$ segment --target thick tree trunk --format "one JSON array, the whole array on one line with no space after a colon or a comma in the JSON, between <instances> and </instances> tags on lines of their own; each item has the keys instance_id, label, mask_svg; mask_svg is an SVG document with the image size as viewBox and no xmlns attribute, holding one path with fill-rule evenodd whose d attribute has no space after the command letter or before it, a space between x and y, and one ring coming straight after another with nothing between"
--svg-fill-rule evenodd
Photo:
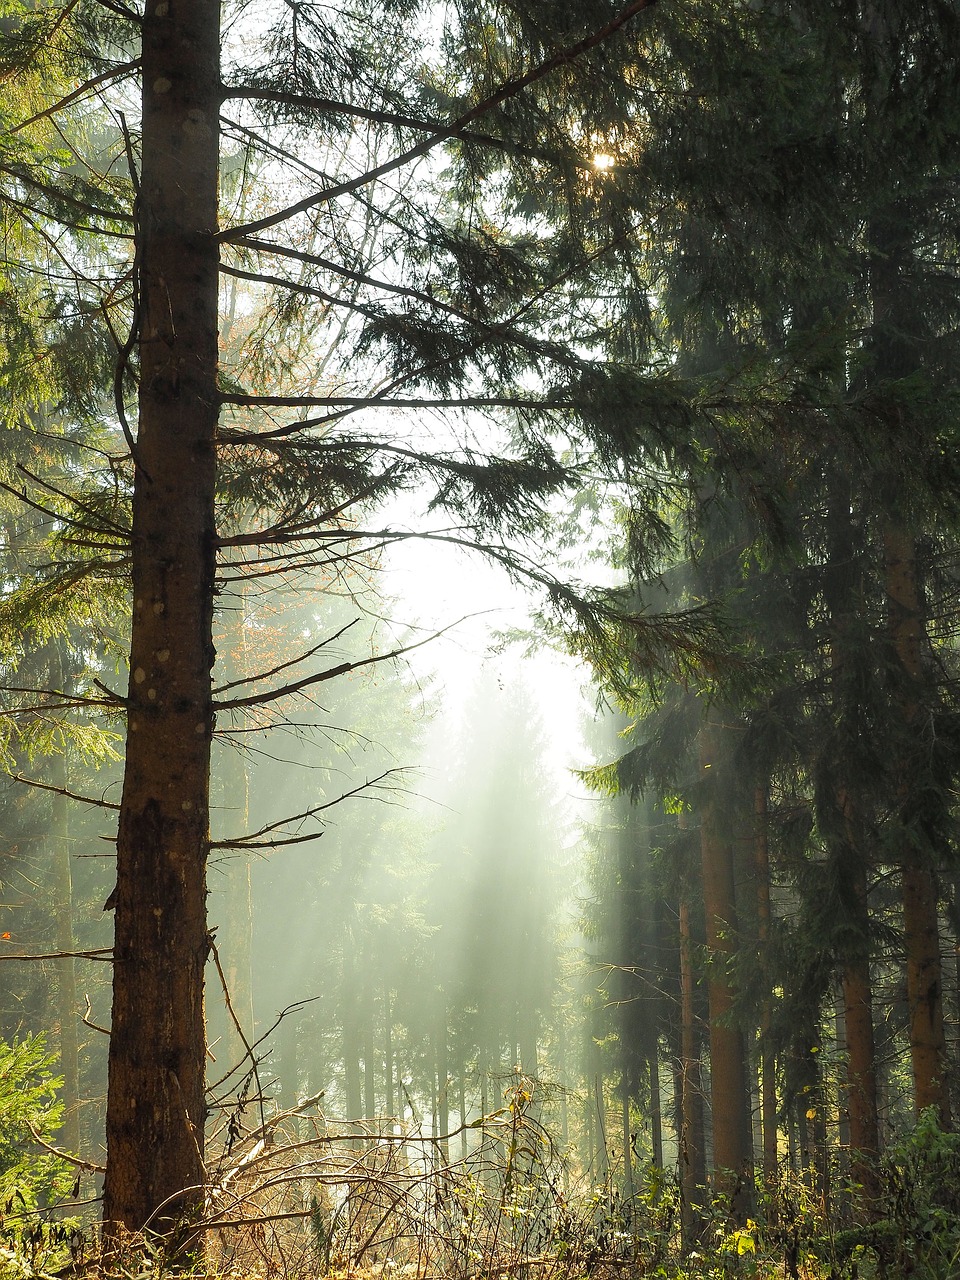
<instances>
[{"instance_id":1,"label":"thick tree trunk","mask_svg":"<svg viewBox=\"0 0 960 1280\"><path fill-rule=\"evenodd\" d=\"M701 850L707 950L709 967L708 986L710 1032L711 1102L714 1148L715 1193L726 1202L735 1221L743 1221L751 1208L752 1152L747 1139L750 1129L746 1085L746 1062L742 1032L734 1021L735 993L730 970L739 945L732 842L722 827L717 771L720 758L719 727L711 712L699 735L700 766L702 779Z\"/></svg>"},{"instance_id":2,"label":"thick tree trunk","mask_svg":"<svg viewBox=\"0 0 960 1280\"><path fill-rule=\"evenodd\" d=\"M132 624L125 774L118 834L114 991L106 1126L107 1160L103 1214L108 1228L161 1229L202 1205L204 1122L204 1061L203 971L208 949L205 872L209 838L209 765L213 718L211 683L216 533L214 526L218 275L217 223L219 38L219 0L148 0L142 28L143 121L138 228L140 300L140 403L132 529Z\"/></svg>"}]
</instances>

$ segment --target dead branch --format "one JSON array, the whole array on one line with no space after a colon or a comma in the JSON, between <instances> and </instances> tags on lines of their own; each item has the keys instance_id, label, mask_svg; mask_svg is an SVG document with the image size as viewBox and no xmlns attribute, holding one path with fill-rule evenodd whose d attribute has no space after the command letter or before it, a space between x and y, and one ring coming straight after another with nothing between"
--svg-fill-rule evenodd
<instances>
[{"instance_id":1,"label":"dead branch","mask_svg":"<svg viewBox=\"0 0 960 1280\"><path fill-rule=\"evenodd\" d=\"M69 951L29 954L0 955L0 961L38 961L71 958L79 958L110 963L113 963L113 947L84 951Z\"/></svg>"},{"instance_id":2,"label":"dead branch","mask_svg":"<svg viewBox=\"0 0 960 1280\"><path fill-rule=\"evenodd\" d=\"M305 661L330 644L334 643L350 629L361 621L359 617L346 624L337 631L310 649L301 653L294 658L275 667L252 676L244 677L227 683L212 690L214 697L227 690L244 684L255 683L273 676L280 672Z\"/></svg>"},{"instance_id":3,"label":"dead branch","mask_svg":"<svg viewBox=\"0 0 960 1280\"><path fill-rule=\"evenodd\" d=\"M260 841L259 837L298 821L303 821L352 797L376 786L386 778L408 771L404 766L386 770L380 775L340 794L336 798L297 814L275 821L246 836L224 841L210 841L210 848L231 849L278 847L291 844L301 843L320 838L323 832L271 841Z\"/></svg>"},{"instance_id":4,"label":"dead branch","mask_svg":"<svg viewBox=\"0 0 960 1280\"><path fill-rule=\"evenodd\" d=\"M92 1008L91 1002L89 996L85 992L85 1010L81 1017L81 1021L90 1028L107 1036L111 1034L109 1029L101 1026L93 1022L91 1018Z\"/></svg>"},{"instance_id":5,"label":"dead branch","mask_svg":"<svg viewBox=\"0 0 960 1280\"><path fill-rule=\"evenodd\" d=\"M49 1153L77 1168L87 1171L102 1174L106 1172L104 1166L80 1159L49 1144L39 1135L29 1121L26 1122L33 1139L38 1145Z\"/></svg>"},{"instance_id":6,"label":"dead branch","mask_svg":"<svg viewBox=\"0 0 960 1280\"><path fill-rule=\"evenodd\" d=\"M64 788L59 787L33 779L28 778L20 773L7 775L13 780L38 789L50 792L97 807L116 811L120 810L120 805L112 802L83 795Z\"/></svg>"},{"instance_id":7,"label":"dead branch","mask_svg":"<svg viewBox=\"0 0 960 1280\"><path fill-rule=\"evenodd\" d=\"M465 620L461 618L427 637L408 645L400 646L386 653L343 663L295 682L245 698L233 699L214 703L214 709L219 710L260 705L275 701L280 698L298 693L305 689L334 678L404 656L435 640Z\"/></svg>"}]
</instances>

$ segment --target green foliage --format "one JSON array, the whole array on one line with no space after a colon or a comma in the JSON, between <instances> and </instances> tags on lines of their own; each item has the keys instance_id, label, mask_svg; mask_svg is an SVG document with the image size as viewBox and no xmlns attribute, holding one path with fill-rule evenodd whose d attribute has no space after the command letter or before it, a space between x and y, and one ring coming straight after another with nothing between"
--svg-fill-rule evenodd
<instances>
[{"instance_id":1,"label":"green foliage","mask_svg":"<svg viewBox=\"0 0 960 1280\"><path fill-rule=\"evenodd\" d=\"M61 1124L62 1106L56 1096L61 1080L51 1074L55 1058L48 1053L42 1034L7 1043L0 1041L0 1241L0 1277L31 1274L46 1251L61 1244L71 1224L50 1224L41 1212L69 1193L75 1175L65 1162L41 1149L37 1141L52 1144Z\"/></svg>"},{"instance_id":2,"label":"green foliage","mask_svg":"<svg viewBox=\"0 0 960 1280\"><path fill-rule=\"evenodd\" d=\"M35 1138L51 1144L60 1126L63 1108L56 1095L62 1081L51 1073L56 1058L48 1052L43 1035L35 1035L10 1043L0 1042L0 1203L8 1214L16 1204L27 1210L34 1209L66 1191L72 1181L67 1166L55 1156L36 1150Z\"/></svg>"},{"instance_id":3,"label":"green foliage","mask_svg":"<svg viewBox=\"0 0 960 1280\"><path fill-rule=\"evenodd\" d=\"M960 1266L960 1135L940 1129L934 1107L923 1113L913 1131L896 1143L884 1159L883 1168L885 1218L878 1226L875 1250L882 1264L877 1274L908 1274L920 1280L953 1280Z\"/></svg>"}]
</instances>

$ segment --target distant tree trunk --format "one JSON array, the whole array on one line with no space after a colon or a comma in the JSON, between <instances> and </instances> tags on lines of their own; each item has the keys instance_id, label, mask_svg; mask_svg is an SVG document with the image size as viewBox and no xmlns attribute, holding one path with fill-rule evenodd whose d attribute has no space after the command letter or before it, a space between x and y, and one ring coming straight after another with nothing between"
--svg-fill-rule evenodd
<instances>
[{"instance_id":1,"label":"distant tree trunk","mask_svg":"<svg viewBox=\"0 0 960 1280\"><path fill-rule=\"evenodd\" d=\"M343 952L340 1000L344 1074L344 1092L345 1118L352 1121L360 1121L363 1111L360 1060L361 1056L357 983L355 968L354 941L353 933L349 926L344 931L342 943Z\"/></svg>"},{"instance_id":2,"label":"distant tree trunk","mask_svg":"<svg viewBox=\"0 0 960 1280\"><path fill-rule=\"evenodd\" d=\"M649 1064L650 1118L652 1162L655 1167L662 1168L663 1164L662 1109L660 1086L659 1060L654 1055Z\"/></svg>"},{"instance_id":3,"label":"distant tree trunk","mask_svg":"<svg viewBox=\"0 0 960 1280\"><path fill-rule=\"evenodd\" d=\"M738 948L738 924L735 900L735 882L732 841L723 826L717 773L720 762L720 727L715 711L710 711L698 737L702 790L701 825L701 850L708 964L708 991L710 1018L711 1106L714 1149L715 1193L727 1201L733 1220L743 1222L751 1208L752 1154L748 1140L750 1129L746 1085L746 1060L742 1033L734 1020L735 997L731 969Z\"/></svg>"},{"instance_id":4,"label":"distant tree trunk","mask_svg":"<svg viewBox=\"0 0 960 1280\"><path fill-rule=\"evenodd\" d=\"M300 1022L296 1013L289 1013L282 1019L279 1029L279 1057L280 1099L281 1109L288 1110L297 1105L299 1089L299 1040Z\"/></svg>"},{"instance_id":5,"label":"distant tree trunk","mask_svg":"<svg viewBox=\"0 0 960 1280\"><path fill-rule=\"evenodd\" d=\"M631 1103L629 1087L629 1080L623 1079L621 1094L621 1114L623 1157L623 1172L624 1180L623 1193L626 1201L632 1201L634 1194L634 1187L631 1132Z\"/></svg>"},{"instance_id":6,"label":"distant tree trunk","mask_svg":"<svg viewBox=\"0 0 960 1280\"><path fill-rule=\"evenodd\" d=\"M373 1121L377 1114L376 1095L376 1042L373 992L371 975L366 971L370 968L368 960L364 967L365 971L361 977L363 992L361 1000L361 1053L363 1061L363 1115L369 1121Z\"/></svg>"},{"instance_id":7,"label":"distant tree trunk","mask_svg":"<svg viewBox=\"0 0 960 1280\"><path fill-rule=\"evenodd\" d=\"M851 1177L862 1189L865 1200L875 1201L878 1191L875 1163L879 1152L879 1135L872 1007L872 990L868 961L863 957L845 963L843 973L844 1031L848 1059L847 1075L849 1139L851 1154Z\"/></svg>"},{"instance_id":8,"label":"distant tree trunk","mask_svg":"<svg viewBox=\"0 0 960 1280\"><path fill-rule=\"evenodd\" d=\"M701 1242L706 1226L706 1206L707 1202L703 1091L701 1067L701 1031L696 1009L696 979L689 893L684 888L679 905L681 1009L680 1110L679 1154L681 1198L681 1221L684 1244L689 1248Z\"/></svg>"},{"instance_id":9,"label":"distant tree trunk","mask_svg":"<svg viewBox=\"0 0 960 1280\"><path fill-rule=\"evenodd\" d=\"M754 837L754 862L756 878L757 936L763 985L759 1035L760 1045L761 1138L763 1179L770 1206L775 1214L778 1179L778 1143L776 1059L771 1037L773 1013L773 997L770 974L770 940L771 922L768 793L765 781L754 789L755 832Z\"/></svg>"},{"instance_id":10,"label":"distant tree trunk","mask_svg":"<svg viewBox=\"0 0 960 1280\"><path fill-rule=\"evenodd\" d=\"M460 1139L460 1159L466 1160L468 1153L468 1132L466 1128L467 1118L467 1110L465 1084L465 1072L461 1054L461 1060L458 1075L458 1100L461 1130Z\"/></svg>"},{"instance_id":11,"label":"distant tree trunk","mask_svg":"<svg viewBox=\"0 0 960 1280\"><path fill-rule=\"evenodd\" d=\"M937 886L928 850L918 850L905 838L901 874L909 1011L909 1028L916 1114L931 1106L936 1108L942 1125L949 1126L951 1119L946 1067L946 1046L943 1019L942 986ZM906 742L914 744L921 734L917 693L923 683L923 655L927 642L925 604L920 586L913 538L892 519L886 525L884 537L887 595L890 607L890 635L903 668L906 689L901 701ZM910 794L909 782L917 770L905 767L904 804L917 805L917 797ZM905 753L917 749L907 745Z\"/></svg>"},{"instance_id":12,"label":"distant tree trunk","mask_svg":"<svg viewBox=\"0 0 960 1280\"><path fill-rule=\"evenodd\" d=\"M55 847L55 903L57 950L62 954L58 962L58 1014L60 1030L60 1069L63 1079L64 1120L59 1142L70 1152L79 1153L81 1148L80 1121L77 987L74 957L70 954L75 948L73 925L73 902L68 801L65 795L54 795L51 836ZM55 785L65 790L68 781L65 755L54 757ZM53 687L67 689L67 682L62 678Z\"/></svg>"},{"instance_id":13,"label":"distant tree trunk","mask_svg":"<svg viewBox=\"0 0 960 1280\"><path fill-rule=\"evenodd\" d=\"M234 1015L248 1043L254 1039L253 981L252 972L253 908L250 860L242 852L239 857L224 859L211 874L210 916L216 927L216 946L227 989L225 994L218 972L214 971L210 979L214 995L207 1001L208 1041L218 1040L215 1056L226 1070L242 1061L246 1052L242 1037L226 1005L227 995ZM220 803L225 813L226 834L233 836L247 831L249 811L249 779L244 762L238 752L227 746L219 761ZM238 673L234 667L230 672L230 679Z\"/></svg>"},{"instance_id":14,"label":"distant tree trunk","mask_svg":"<svg viewBox=\"0 0 960 1280\"><path fill-rule=\"evenodd\" d=\"M862 813L863 802L852 780L865 772L851 758L851 743L860 743L860 685L851 673L856 671L862 639L857 629L863 594L863 551L856 538L851 515L851 485L847 475L833 479L828 508L829 559L823 579L824 596L830 615L830 675L836 739L828 761L829 782L823 790L831 811L824 815L824 827L831 832L830 852L836 867L844 919L840 952L847 1068L847 1105L852 1176L868 1206L875 1204L878 1191L875 1166L880 1151L871 972L870 968L871 934L868 900L868 850Z\"/></svg>"},{"instance_id":15,"label":"distant tree trunk","mask_svg":"<svg viewBox=\"0 0 960 1280\"><path fill-rule=\"evenodd\" d=\"M203 1206L205 1100L204 966L208 951L205 872L209 838L209 771L213 718L212 692L217 410L219 0L148 0L142 22L142 153L138 210L139 290L139 419L132 515L132 620L125 770L118 835L113 1008L106 1124L107 1162L102 1215L109 1235L119 1227L160 1229Z\"/></svg>"},{"instance_id":16,"label":"distant tree trunk","mask_svg":"<svg viewBox=\"0 0 960 1280\"><path fill-rule=\"evenodd\" d=\"M517 1035L518 1061L523 1074L536 1078L538 1073L538 1055L537 1046L538 1042L539 1018L538 1012L531 1002L529 1005L521 1004L518 1014L518 1030Z\"/></svg>"},{"instance_id":17,"label":"distant tree trunk","mask_svg":"<svg viewBox=\"0 0 960 1280\"><path fill-rule=\"evenodd\" d=\"M393 1023L392 990L390 984L386 982L383 988L384 1028L384 1064L385 1110L386 1116L392 1120L395 1116L394 1055L393 1046Z\"/></svg>"},{"instance_id":18,"label":"distant tree trunk","mask_svg":"<svg viewBox=\"0 0 960 1280\"><path fill-rule=\"evenodd\" d=\"M447 1030L447 1011L445 999L441 996L439 1004L436 1032L436 1074L438 1095L437 1112L437 1127L434 1132L438 1131L441 1138L440 1150L445 1164L449 1159L449 1144L447 1138L450 1128L449 1091L448 1035Z\"/></svg>"}]
</instances>

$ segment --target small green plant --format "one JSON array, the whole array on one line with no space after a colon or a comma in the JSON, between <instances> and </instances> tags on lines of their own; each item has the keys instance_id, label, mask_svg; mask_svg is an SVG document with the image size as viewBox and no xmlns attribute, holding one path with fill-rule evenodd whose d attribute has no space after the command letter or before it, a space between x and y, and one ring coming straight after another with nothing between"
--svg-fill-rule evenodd
<instances>
[{"instance_id":1,"label":"small green plant","mask_svg":"<svg viewBox=\"0 0 960 1280\"><path fill-rule=\"evenodd\" d=\"M53 1221L48 1211L70 1191L73 1173L66 1163L42 1148L41 1143L51 1143L59 1130L63 1109L55 1093L62 1082L53 1075L54 1058L48 1053L42 1034L7 1043L0 1041L0 1278L29 1275L51 1264L50 1254L61 1255L75 1229L75 1222Z\"/></svg>"}]
</instances>

